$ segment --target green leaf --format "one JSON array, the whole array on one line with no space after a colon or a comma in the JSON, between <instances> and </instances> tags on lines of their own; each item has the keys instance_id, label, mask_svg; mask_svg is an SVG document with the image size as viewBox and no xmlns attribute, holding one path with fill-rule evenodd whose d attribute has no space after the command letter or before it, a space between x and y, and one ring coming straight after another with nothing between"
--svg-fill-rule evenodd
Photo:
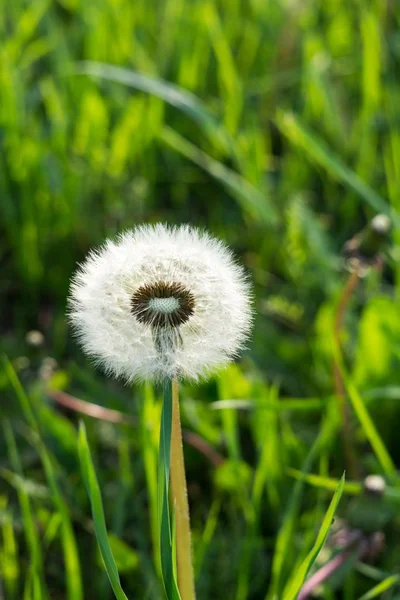
<instances>
[{"instance_id":1,"label":"green leaf","mask_svg":"<svg viewBox=\"0 0 400 600\"><path fill-rule=\"evenodd\" d=\"M373 421L370 416L363 400L356 387L350 379L343 365L343 362L339 348L334 347L335 356L339 368L351 403L366 436L369 441L374 452L384 472L392 482L397 480L397 469Z\"/></svg>"},{"instance_id":2,"label":"green leaf","mask_svg":"<svg viewBox=\"0 0 400 600\"><path fill-rule=\"evenodd\" d=\"M117 536L110 532L108 532L108 539L111 551L113 556L119 573L130 572L138 567L139 563L139 557L137 552Z\"/></svg>"},{"instance_id":3,"label":"green leaf","mask_svg":"<svg viewBox=\"0 0 400 600\"><path fill-rule=\"evenodd\" d=\"M284 461L284 448L278 411L278 390L276 386L271 386L270 389L263 390L262 395L257 399L257 403L260 410L266 408L267 410L256 415L253 421L254 434L259 450L259 458L258 463L255 469L252 497L257 519L260 519L262 510L262 498L263 490L266 490L270 505L274 511L279 511L280 501L280 484L283 474L282 470ZM265 443L265 432L268 432L268 443Z\"/></svg>"},{"instance_id":4,"label":"green leaf","mask_svg":"<svg viewBox=\"0 0 400 600\"><path fill-rule=\"evenodd\" d=\"M252 410L257 412L262 411L271 411L278 412L291 411L302 412L315 411L324 407L325 401L319 398L308 398L304 399L290 398L280 398L278 402L267 404L260 404L255 402L255 399L244 399L227 399L214 401L208 404L208 408L212 410L226 410L233 409ZM398 390L398 394L400 397L400 390Z\"/></svg>"},{"instance_id":5,"label":"green leaf","mask_svg":"<svg viewBox=\"0 0 400 600\"><path fill-rule=\"evenodd\" d=\"M365 594L360 597L359 600L371 600L374 598L380 597L382 593L386 591L396 584L400 583L400 575L393 575L386 578L386 579L375 586Z\"/></svg>"},{"instance_id":6,"label":"green leaf","mask_svg":"<svg viewBox=\"0 0 400 600\"><path fill-rule=\"evenodd\" d=\"M390 380L396 349L396 345L392 342L400 336L400 320L397 300L382 296L378 296L371 299L363 311L359 325L359 339L354 368L354 383L361 389L367 386L371 387L371 382L383 383Z\"/></svg>"},{"instance_id":7,"label":"green leaf","mask_svg":"<svg viewBox=\"0 0 400 600\"><path fill-rule=\"evenodd\" d=\"M93 517L96 536L109 580L117 600L128 600L121 586L117 567L111 549L107 532L100 490L92 460L90 450L88 445L85 427L81 421L79 431L78 446L81 465L82 473L91 503Z\"/></svg>"},{"instance_id":8,"label":"green leaf","mask_svg":"<svg viewBox=\"0 0 400 600\"><path fill-rule=\"evenodd\" d=\"M280 110L277 112L276 122L278 126L283 133L291 142L304 150L312 160L327 170L333 177L341 182L356 193L376 211L388 215L400 225L400 217L392 212L388 203L353 171L342 162L340 158L313 133L306 128L293 113Z\"/></svg>"},{"instance_id":9,"label":"green leaf","mask_svg":"<svg viewBox=\"0 0 400 600\"><path fill-rule=\"evenodd\" d=\"M43 597L47 599L48 595L44 580L44 575L43 556L39 534L34 519L34 512L27 489L23 484L16 487L23 520L25 538L29 552L31 572L40 578ZM23 475L22 464L13 432L12 428L8 420L5 420L3 424L4 435L11 464L13 468L16 472L15 476L19 478L19 481L23 481Z\"/></svg>"},{"instance_id":10,"label":"green leaf","mask_svg":"<svg viewBox=\"0 0 400 600\"><path fill-rule=\"evenodd\" d=\"M43 600L42 590L41 583L39 576L37 573L33 573L32 584L32 596L33 600Z\"/></svg>"},{"instance_id":11,"label":"green leaf","mask_svg":"<svg viewBox=\"0 0 400 600\"><path fill-rule=\"evenodd\" d=\"M248 397L251 391L250 384L237 365L232 364L222 373L218 379L219 396L231 398L235 396L239 398ZM241 453L239 437L239 427L238 416L236 408L221 412L221 419L224 437L226 441L229 457L234 461L238 462L241 457Z\"/></svg>"},{"instance_id":12,"label":"green leaf","mask_svg":"<svg viewBox=\"0 0 400 600\"><path fill-rule=\"evenodd\" d=\"M160 414L159 405L156 401L153 387L148 383L144 386L143 401L141 405L140 430L143 462L146 479L149 508L149 513L152 543L153 549L153 555L158 575L161 575L160 562L160 556L158 522L158 503L157 470L159 435L158 429L155 424L160 422Z\"/></svg>"},{"instance_id":13,"label":"green leaf","mask_svg":"<svg viewBox=\"0 0 400 600\"><path fill-rule=\"evenodd\" d=\"M180 600L180 596L174 572L174 547L169 506L168 490L169 490L171 436L172 424L172 381L166 378L164 386L164 398L161 417L160 440L158 470L158 507L160 534L160 546L162 577L167 600Z\"/></svg>"},{"instance_id":14,"label":"green leaf","mask_svg":"<svg viewBox=\"0 0 400 600\"><path fill-rule=\"evenodd\" d=\"M299 470L291 468L286 469L288 475L298 480L303 480L312 486L322 489L333 491L335 491L340 483L340 481L334 478L313 474L306 474L306 475ZM343 489L344 493L354 496L357 496L361 494L363 490L362 484L357 482L346 482Z\"/></svg>"},{"instance_id":15,"label":"green leaf","mask_svg":"<svg viewBox=\"0 0 400 600\"><path fill-rule=\"evenodd\" d=\"M29 497L44 498L49 498L49 491L47 487L40 484L30 479L24 477L5 468L0 468L0 476L5 480L17 490L23 490Z\"/></svg>"},{"instance_id":16,"label":"green leaf","mask_svg":"<svg viewBox=\"0 0 400 600\"><path fill-rule=\"evenodd\" d=\"M339 424L338 415L334 399L329 405L327 412L320 428L320 433L310 449L302 467L302 477L295 483L294 487L289 496L289 500L283 514L282 520L282 524L277 537L271 572L272 574L271 584L266 596L266 600L275 600L281 597L281 593L284 575L284 570L290 556L292 545L292 541L304 487L306 475L310 470L314 461L322 449L330 446L338 428Z\"/></svg>"},{"instance_id":17,"label":"green leaf","mask_svg":"<svg viewBox=\"0 0 400 600\"><path fill-rule=\"evenodd\" d=\"M3 360L5 372L20 404L25 417L35 434L34 439L35 446L39 454L46 476L52 496L53 503L60 514L62 519L61 535L65 566L65 575L67 591L67 598L70 600L83 600L83 594L79 555L76 540L68 507L63 498L60 491L56 475L51 457L42 438L38 421L34 412L29 398L21 384L13 367L10 361L4 355Z\"/></svg>"},{"instance_id":18,"label":"green leaf","mask_svg":"<svg viewBox=\"0 0 400 600\"><path fill-rule=\"evenodd\" d=\"M132 88L152 95L164 101L184 113L194 121L204 128L209 133L213 132L214 137L217 129L221 127L216 117L204 104L196 95L172 83L157 77L140 73L113 65L94 61L84 61L78 67L80 73L98 77L122 84ZM227 144L229 144L227 134L228 133L224 132L224 138Z\"/></svg>"},{"instance_id":19,"label":"green leaf","mask_svg":"<svg viewBox=\"0 0 400 600\"><path fill-rule=\"evenodd\" d=\"M283 600L296 600L298 594L306 578L309 571L316 559L325 542L344 488L345 478L344 473L338 487L334 495L326 513L321 526L316 540L312 548L297 571L287 585L284 592Z\"/></svg>"},{"instance_id":20,"label":"green leaf","mask_svg":"<svg viewBox=\"0 0 400 600\"><path fill-rule=\"evenodd\" d=\"M252 478L252 471L249 465L244 461L231 459L227 459L214 471L214 482L218 490L235 495L243 496L243 491L248 489Z\"/></svg>"},{"instance_id":21,"label":"green leaf","mask_svg":"<svg viewBox=\"0 0 400 600\"><path fill-rule=\"evenodd\" d=\"M201 537L197 542L195 549L195 571L197 577L200 574L205 556L210 546L217 528L219 515L222 501L220 496L218 496L214 499L210 508L204 528Z\"/></svg>"},{"instance_id":22,"label":"green leaf","mask_svg":"<svg viewBox=\"0 0 400 600\"><path fill-rule=\"evenodd\" d=\"M18 589L21 578L21 569L19 551L17 533L15 530L15 523L13 517L8 511L8 497L0 494L0 571L4 586L4 591L7 598L16 599L18 595ZM42 595L44 599L48 595Z\"/></svg>"},{"instance_id":23,"label":"green leaf","mask_svg":"<svg viewBox=\"0 0 400 600\"><path fill-rule=\"evenodd\" d=\"M188 141L172 129L168 127L164 127L160 133L160 138L164 143L201 168L208 173L223 185L227 190L238 202L244 211L251 216L255 220L259 219L262 223L270 225L278 222L278 214L274 205L264 192L259 190L243 177L220 162L210 156Z\"/></svg>"}]
</instances>

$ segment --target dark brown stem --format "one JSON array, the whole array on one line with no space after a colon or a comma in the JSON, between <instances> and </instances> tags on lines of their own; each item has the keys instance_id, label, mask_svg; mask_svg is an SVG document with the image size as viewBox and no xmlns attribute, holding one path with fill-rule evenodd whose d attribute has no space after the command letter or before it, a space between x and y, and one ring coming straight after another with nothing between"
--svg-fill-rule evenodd
<instances>
[{"instance_id":1,"label":"dark brown stem","mask_svg":"<svg viewBox=\"0 0 400 600\"><path fill-rule=\"evenodd\" d=\"M125 413L115 410L106 408L91 402L81 400L65 392L58 390L48 390L47 393L49 397L60 405L75 412L97 419L117 424L122 423L130 425L135 425L137 420ZM196 433L187 430L183 430L183 438L186 443L194 448L206 457L214 467L218 467L225 461L224 457L215 450L206 440Z\"/></svg>"},{"instance_id":2,"label":"dark brown stem","mask_svg":"<svg viewBox=\"0 0 400 600\"><path fill-rule=\"evenodd\" d=\"M358 467L352 442L351 421L351 413L349 404L347 400L345 387L340 369L336 359L334 359L333 368L334 374L335 390L340 408L342 424L343 443L346 466L351 479L359 479ZM360 279L356 268L349 276L343 290L335 313L334 330L334 334L335 342L340 349L341 346L341 337L344 319L347 307Z\"/></svg>"},{"instance_id":3,"label":"dark brown stem","mask_svg":"<svg viewBox=\"0 0 400 600\"><path fill-rule=\"evenodd\" d=\"M114 423L127 423L134 424L135 422L133 418L126 414L116 410L106 408L93 403L81 400L65 392L57 390L49 390L47 393L54 401L68 409L75 411L93 418Z\"/></svg>"},{"instance_id":4,"label":"dark brown stem","mask_svg":"<svg viewBox=\"0 0 400 600\"><path fill-rule=\"evenodd\" d=\"M203 438L199 435L193 432L187 430L183 430L183 438L185 442L197 450L206 457L208 458L214 467L219 467L226 459L220 454Z\"/></svg>"}]
</instances>

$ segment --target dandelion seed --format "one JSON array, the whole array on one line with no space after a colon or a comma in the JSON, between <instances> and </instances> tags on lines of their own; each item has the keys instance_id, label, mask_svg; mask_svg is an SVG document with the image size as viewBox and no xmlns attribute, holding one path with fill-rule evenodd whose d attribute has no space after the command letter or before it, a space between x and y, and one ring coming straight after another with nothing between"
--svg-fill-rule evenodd
<instances>
[{"instance_id":1,"label":"dandelion seed","mask_svg":"<svg viewBox=\"0 0 400 600\"><path fill-rule=\"evenodd\" d=\"M236 263L230 250L221 242L207 234L189 226L172 227L160 224L153 226L141 226L122 234L113 241L109 240L99 249L91 252L72 280L69 303L69 317L85 351L109 372L128 381L139 380L159 380L178 376L197 379L232 360L243 346L248 336L252 321L249 283L242 267Z\"/></svg>"},{"instance_id":2,"label":"dandelion seed","mask_svg":"<svg viewBox=\"0 0 400 600\"><path fill-rule=\"evenodd\" d=\"M387 245L391 228L391 221L385 214L378 214L359 232L357 233L343 245L342 253L346 260L348 270L353 271L357 271L360 277L366 276L372 267L379 268L383 266L383 251Z\"/></svg>"}]
</instances>

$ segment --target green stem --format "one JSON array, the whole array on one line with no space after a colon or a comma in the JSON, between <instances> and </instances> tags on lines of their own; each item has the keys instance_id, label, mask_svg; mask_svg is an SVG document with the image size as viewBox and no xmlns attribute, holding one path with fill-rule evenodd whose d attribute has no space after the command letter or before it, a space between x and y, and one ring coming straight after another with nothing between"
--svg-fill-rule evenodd
<instances>
[{"instance_id":1,"label":"green stem","mask_svg":"<svg viewBox=\"0 0 400 600\"><path fill-rule=\"evenodd\" d=\"M161 417L160 440L158 468L158 508L160 532L160 558L163 583L167 600L181 600L176 581L174 571L174 548L168 498L169 487L171 444L172 412L172 381L166 378L164 386L164 397Z\"/></svg>"}]
</instances>

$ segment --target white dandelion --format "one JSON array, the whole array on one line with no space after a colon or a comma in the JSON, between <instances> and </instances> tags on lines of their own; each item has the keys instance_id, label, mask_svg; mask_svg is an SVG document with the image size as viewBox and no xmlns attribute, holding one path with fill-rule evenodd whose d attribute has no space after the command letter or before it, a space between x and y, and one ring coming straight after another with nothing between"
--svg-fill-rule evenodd
<instances>
[{"instance_id":1,"label":"white dandelion","mask_svg":"<svg viewBox=\"0 0 400 600\"><path fill-rule=\"evenodd\" d=\"M250 298L250 285L243 268L236 263L231 252L222 242L191 226L172 227L159 224L152 226L140 226L117 237L114 241L109 240L100 248L91 252L72 280L69 302L69 317L85 351L109 372L130 382L134 380L160 380L165 378L182 377L196 380L231 361L243 347L251 329L252 313Z\"/></svg>"}]
</instances>

